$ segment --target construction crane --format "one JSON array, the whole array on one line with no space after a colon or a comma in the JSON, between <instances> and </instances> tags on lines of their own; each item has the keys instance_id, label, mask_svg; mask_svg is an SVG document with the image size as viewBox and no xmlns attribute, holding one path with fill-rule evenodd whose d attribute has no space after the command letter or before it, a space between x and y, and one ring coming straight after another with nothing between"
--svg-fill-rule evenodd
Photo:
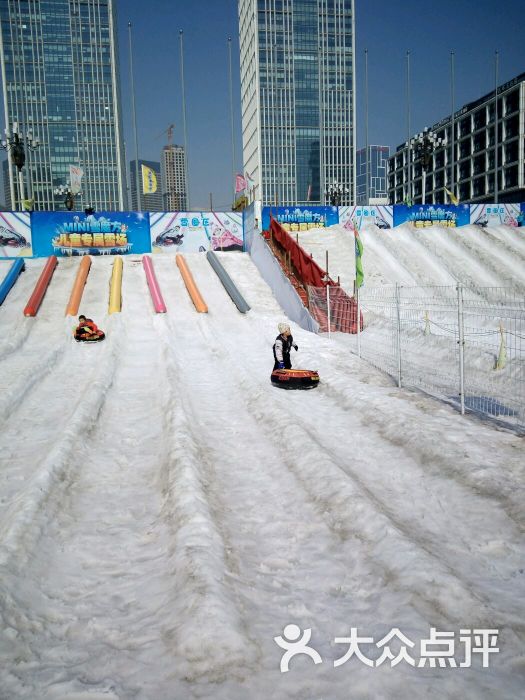
<instances>
[{"instance_id":1,"label":"construction crane","mask_svg":"<svg viewBox=\"0 0 525 700\"><path fill-rule=\"evenodd\" d=\"M168 145L172 145L173 131L175 126L174 124L170 124L168 128L160 133L159 135L154 138L158 139L165 134L167 134L168 144Z\"/></svg>"}]
</instances>

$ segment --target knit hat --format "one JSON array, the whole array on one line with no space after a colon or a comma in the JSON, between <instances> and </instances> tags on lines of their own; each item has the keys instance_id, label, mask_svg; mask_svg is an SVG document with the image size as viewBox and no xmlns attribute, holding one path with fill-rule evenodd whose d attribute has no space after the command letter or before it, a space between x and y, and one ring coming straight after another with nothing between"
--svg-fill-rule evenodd
<instances>
[{"instance_id":1,"label":"knit hat","mask_svg":"<svg viewBox=\"0 0 525 700\"><path fill-rule=\"evenodd\" d=\"M288 324L284 323L279 323L278 325L278 329L280 334L284 334L286 332L290 332L290 327Z\"/></svg>"}]
</instances>

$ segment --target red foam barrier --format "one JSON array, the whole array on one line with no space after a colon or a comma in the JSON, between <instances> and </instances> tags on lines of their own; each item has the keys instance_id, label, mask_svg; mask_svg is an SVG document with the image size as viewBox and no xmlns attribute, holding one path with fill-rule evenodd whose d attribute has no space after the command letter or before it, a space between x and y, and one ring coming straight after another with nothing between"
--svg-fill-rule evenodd
<instances>
[{"instance_id":1,"label":"red foam barrier","mask_svg":"<svg viewBox=\"0 0 525 700\"><path fill-rule=\"evenodd\" d=\"M24 310L24 315L30 317L34 317L37 313L45 293L50 282L55 269L58 263L57 257L53 255L47 261L44 267L27 304Z\"/></svg>"}]
</instances>

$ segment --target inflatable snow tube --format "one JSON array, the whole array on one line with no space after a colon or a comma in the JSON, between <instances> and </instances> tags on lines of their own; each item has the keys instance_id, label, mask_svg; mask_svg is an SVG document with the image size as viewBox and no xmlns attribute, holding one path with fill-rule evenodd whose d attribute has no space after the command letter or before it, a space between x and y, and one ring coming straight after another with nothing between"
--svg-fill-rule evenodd
<instances>
[{"instance_id":1,"label":"inflatable snow tube","mask_svg":"<svg viewBox=\"0 0 525 700\"><path fill-rule=\"evenodd\" d=\"M300 369L275 369L271 375L271 381L274 386L286 389L310 389L319 386L319 376L317 371Z\"/></svg>"}]
</instances>

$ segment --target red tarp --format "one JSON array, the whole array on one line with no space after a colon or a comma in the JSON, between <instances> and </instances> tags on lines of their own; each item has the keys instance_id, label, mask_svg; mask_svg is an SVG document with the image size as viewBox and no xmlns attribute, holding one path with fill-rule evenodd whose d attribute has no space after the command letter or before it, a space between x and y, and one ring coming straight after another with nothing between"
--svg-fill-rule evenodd
<instances>
[{"instance_id":1,"label":"red tarp","mask_svg":"<svg viewBox=\"0 0 525 700\"><path fill-rule=\"evenodd\" d=\"M330 287L330 324L333 329L341 332L352 333L357 333L357 304L355 298L351 297L338 285L332 280L326 281L326 273L301 247L296 241L276 220L271 218L270 228L273 238L290 256L300 282L306 287L326 288L327 283ZM327 311L321 309L319 305L310 304L310 310L320 324L322 330L328 329ZM363 318L361 313L361 330L363 327Z\"/></svg>"},{"instance_id":2,"label":"red tarp","mask_svg":"<svg viewBox=\"0 0 525 700\"><path fill-rule=\"evenodd\" d=\"M294 239L276 220L272 218L270 227L274 240L278 242L285 251L290 253L292 263L302 284L306 286L312 286L317 287L326 286L326 273L298 244ZM329 285L335 285L334 281L330 280Z\"/></svg>"}]
</instances>

